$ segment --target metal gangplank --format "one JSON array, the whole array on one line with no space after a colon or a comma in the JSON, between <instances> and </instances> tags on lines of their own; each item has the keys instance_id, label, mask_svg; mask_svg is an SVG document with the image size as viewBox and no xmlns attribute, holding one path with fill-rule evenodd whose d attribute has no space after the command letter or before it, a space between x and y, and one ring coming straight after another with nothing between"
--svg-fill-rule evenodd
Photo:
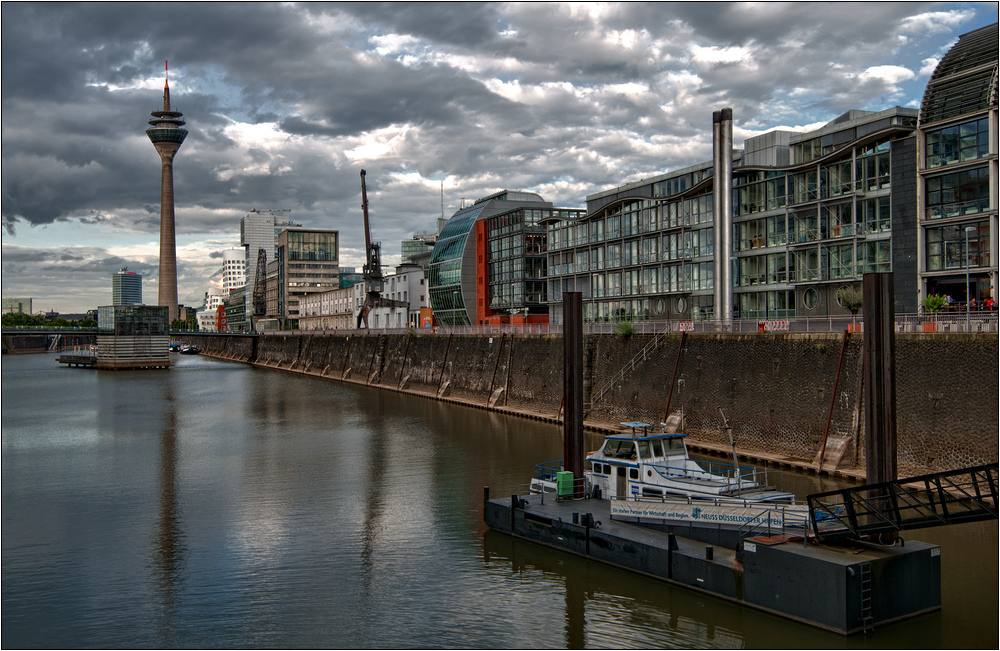
<instances>
[{"instance_id":1,"label":"metal gangplank","mask_svg":"<svg viewBox=\"0 0 1000 651\"><path fill-rule=\"evenodd\" d=\"M809 511L813 529L818 539L825 542L930 527L994 519L998 519L998 463L993 463L962 469L808 495Z\"/></svg>"}]
</instances>

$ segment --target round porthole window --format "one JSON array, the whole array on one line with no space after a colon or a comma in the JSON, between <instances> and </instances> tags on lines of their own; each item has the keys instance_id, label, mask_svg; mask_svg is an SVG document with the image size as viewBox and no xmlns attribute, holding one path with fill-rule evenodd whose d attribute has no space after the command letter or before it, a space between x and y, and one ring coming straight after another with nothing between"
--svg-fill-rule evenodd
<instances>
[{"instance_id":1,"label":"round porthole window","mask_svg":"<svg viewBox=\"0 0 1000 651\"><path fill-rule=\"evenodd\" d=\"M803 305L808 310L813 310L819 305L819 292L814 288L808 288L803 295Z\"/></svg>"},{"instance_id":2,"label":"round porthole window","mask_svg":"<svg viewBox=\"0 0 1000 651\"><path fill-rule=\"evenodd\" d=\"M685 298L677 298L675 302L675 313L684 313L687 307Z\"/></svg>"},{"instance_id":3,"label":"round porthole window","mask_svg":"<svg viewBox=\"0 0 1000 651\"><path fill-rule=\"evenodd\" d=\"M652 474L651 470L647 470L647 476L650 477L652 476Z\"/></svg>"}]
</instances>

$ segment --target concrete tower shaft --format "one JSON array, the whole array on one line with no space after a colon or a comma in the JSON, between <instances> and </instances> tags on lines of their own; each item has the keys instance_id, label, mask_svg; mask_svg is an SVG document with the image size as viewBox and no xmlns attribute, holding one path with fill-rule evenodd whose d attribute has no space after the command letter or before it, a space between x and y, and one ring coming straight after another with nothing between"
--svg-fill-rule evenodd
<instances>
[{"instance_id":1,"label":"concrete tower shaft","mask_svg":"<svg viewBox=\"0 0 1000 651\"><path fill-rule=\"evenodd\" d=\"M168 307L170 323L179 317L178 303L173 184L173 159L188 133L185 129L181 128L185 123L181 118L181 112L171 110L168 83L166 79L163 94L163 109L151 113L152 118L148 122L151 128L147 129L146 133L161 159L161 191L160 238L158 293L158 305Z\"/></svg>"}]
</instances>

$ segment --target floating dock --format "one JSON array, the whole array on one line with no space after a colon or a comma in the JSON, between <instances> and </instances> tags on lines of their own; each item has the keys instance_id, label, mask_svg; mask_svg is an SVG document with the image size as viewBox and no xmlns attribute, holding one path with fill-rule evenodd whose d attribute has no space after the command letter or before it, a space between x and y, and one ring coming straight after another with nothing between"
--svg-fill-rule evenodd
<instances>
[{"instance_id":1,"label":"floating dock","mask_svg":"<svg viewBox=\"0 0 1000 651\"><path fill-rule=\"evenodd\" d=\"M602 499L558 500L553 494L492 500L484 488L484 521L491 529L616 566L848 636L941 608L940 547L910 540L890 547L858 541L832 545L805 544L801 536L763 535L742 539L739 551L635 523L612 520L610 502ZM722 525L690 530L692 535L719 540L731 539L733 528Z\"/></svg>"}]
</instances>

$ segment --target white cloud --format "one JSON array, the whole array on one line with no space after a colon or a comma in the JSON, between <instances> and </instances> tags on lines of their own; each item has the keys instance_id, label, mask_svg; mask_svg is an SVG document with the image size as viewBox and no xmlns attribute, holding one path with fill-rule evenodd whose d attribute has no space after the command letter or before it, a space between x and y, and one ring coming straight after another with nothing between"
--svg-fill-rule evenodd
<instances>
[{"instance_id":1,"label":"white cloud","mask_svg":"<svg viewBox=\"0 0 1000 651\"><path fill-rule=\"evenodd\" d=\"M940 61L940 59L933 57L923 59L921 67L918 73L921 77L928 77L932 75Z\"/></svg>"},{"instance_id":2,"label":"white cloud","mask_svg":"<svg viewBox=\"0 0 1000 651\"><path fill-rule=\"evenodd\" d=\"M975 19L976 13L974 9L965 9L940 12L927 12L902 19L901 28L902 33L925 34L933 34L947 32L970 20Z\"/></svg>"},{"instance_id":3,"label":"white cloud","mask_svg":"<svg viewBox=\"0 0 1000 651\"><path fill-rule=\"evenodd\" d=\"M916 76L912 71L905 67L892 65L879 65L870 67L861 72L858 76L861 81L877 80L885 84L890 91L895 93L900 83L914 79Z\"/></svg>"}]
</instances>

